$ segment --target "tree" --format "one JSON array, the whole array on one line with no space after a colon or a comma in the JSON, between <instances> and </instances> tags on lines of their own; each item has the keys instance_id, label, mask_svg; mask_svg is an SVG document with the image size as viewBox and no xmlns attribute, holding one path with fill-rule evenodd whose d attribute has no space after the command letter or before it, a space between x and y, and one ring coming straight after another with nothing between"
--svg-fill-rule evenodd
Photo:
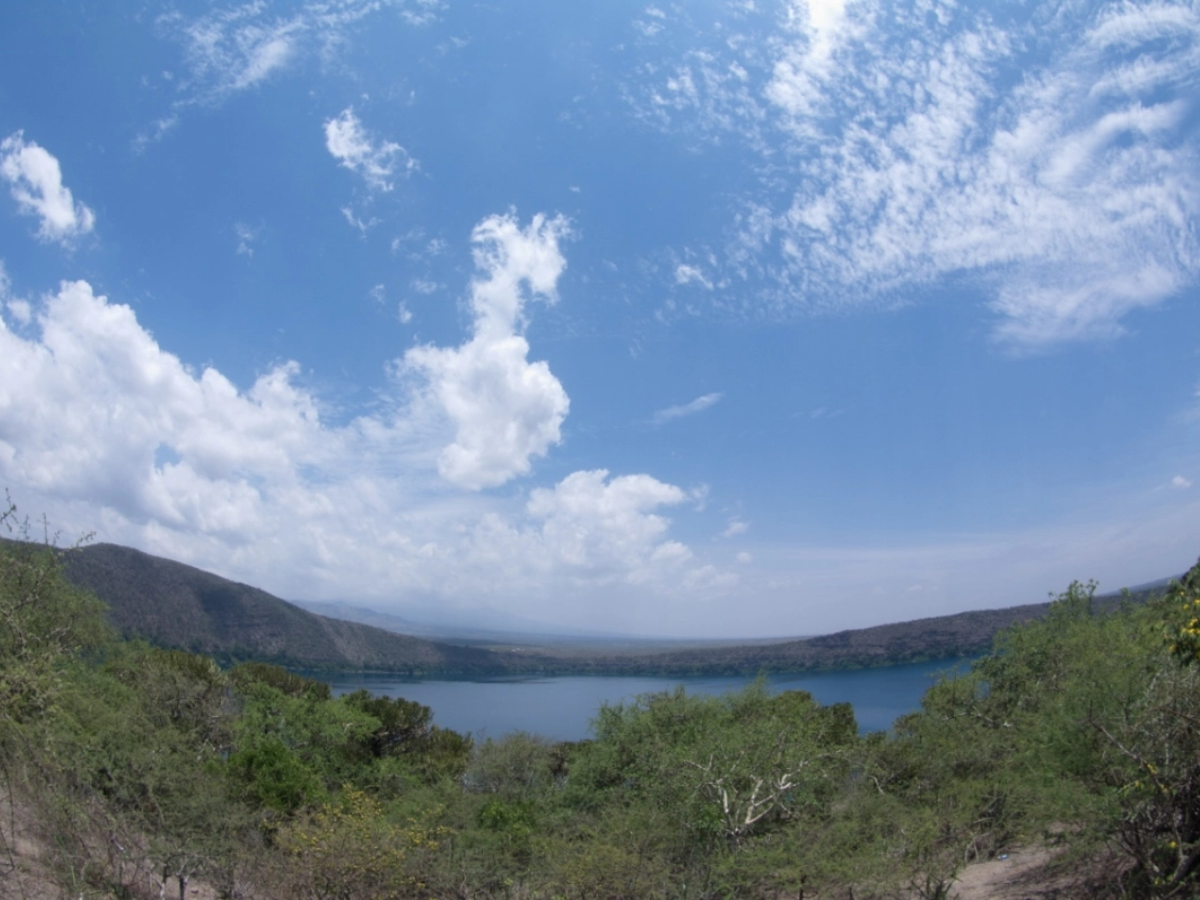
<instances>
[{"instance_id":1,"label":"tree","mask_svg":"<svg viewBox=\"0 0 1200 900\"><path fill-rule=\"evenodd\" d=\"M276 843L290 859L281 878L282 896L304 900L395 900L417 894L423 888L417 863L422 855L437 848L439 832L417 821L402 826L388 820L380 803L361 791L347 788L318 809L304 813L282 827L276 837Z\"/></svg>"},{"instance_id":2,"label":"tree","mask_svg":"<svg viewBox=\"0 0 1200 900\"><path fill-rule=\"evenodd\" d=\"M61 684L62 666L78 654L102 646L112 640L112 632L106 621L103 603L69 584L62 573L60 552L47 537L41 544L29 541L29 522L17 519L15 506L10 502L0 513L0 528L20 539L0 541L0 724L22 722L48 714Z\"/></svg>"},{"instance_id":3,"label":"tree","mask_svg":"<svg viewBox=\"0 0 1200 900\"><path fill-rule=\"evenodd\" d=\"M846 703L822 708L807 692L787 692L771 697L762 681L723 697L689 696L682 690L643 696L632 704L603 707L595 722L596 742L586 750L572 777L572 791L613 793L649 803L671 815L692 845L705 846L716 837L733 850L772 825L802 814L819 814L842 783L858 738L852 711Z\"/></svg>"}]
</instances>

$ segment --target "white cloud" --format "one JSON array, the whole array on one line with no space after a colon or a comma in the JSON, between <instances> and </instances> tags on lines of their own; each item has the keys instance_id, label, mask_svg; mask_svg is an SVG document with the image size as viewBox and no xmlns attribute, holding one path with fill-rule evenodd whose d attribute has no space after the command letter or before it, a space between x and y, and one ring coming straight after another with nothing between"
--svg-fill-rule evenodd
<instances>
[{"instance_id":1,"label":"white cloud","mask_svg":"<svg viewBox=\"0 0 1200 900\"><path fill-rule=\"evenodd\" d=\"M641 33L645 38L653 38L663 31L663 22L666 18L666 14L660 9L654 6L648 6L644 12L645 17L633 20L633 27Z\"/></svg>"},{"instance_id":2,"label":"white cloud","mask_svg":"<svg viewBox=\"0 0 1200 900\"><path fill-rule=\"evenodd\" d=\"M798 36L798 40L788 45L775 64L774 77L767 89L767 96L793 113L814 111L821 103L825 82L833 73L835 51L849 39L845 0L811 0L800 2L792 1L787 10L787 30Z\"/></svg>"},{"instance_id":3,"label":"white cloud","mask_svg":"<svg viewBox=\"0 0 1200 900\"><path fill-rule=\"evenodd\" d=\"M523 230L511 214L486 218L473 232L475 264L482 274L471 283L471 301L474 323L472 339L458 348L416 347L405 353L404 366L428 379L430 398L454 424L456 439L439 456L438 470L449 482L472 489L496 486L530 470L530 457L543 455L560 440L560 428L569 408L568 396L545 362L528 362L529 345L522 334L525 304L535 297L554 303L556 282L566 264L557 243L569 231L565 219L538 216Z\"/></svg>"},{"instance_id":4,"label":"white cloud","mask_svg":"<svg viewBox=\"0 0 1200 900\"><path fill-rule=\"evenodd\" d=\"M325 121L324 128L327 150L338 160L340 165L362 176L371 190L385 192L393 190L397 164L405 175L414 170L417 164L400 145L389 141L376 141L368 134L351 108L347 108L338 117Z\"/></svg>"},{"instance_id":5,"label":"white cloud","mask_svg":"<svg viewBox=\"0 0 1200 900\"><path fill-rule=\"evenodd\" d=\"M364 220L357 215L351 207L347 206L340 209L340 210L347 223L360 232L364 238L368 231L375 226L381 223L381 220L376 217L372 217Z\"/></svg>"},{"instance_id":6,"label":"white cloud","mask_svg":"<svg viewBox=\"0 0 1200 900\"><path fill-rule=\"evenodd\" d=\"M694 283L711 290L713 286L711 282L699 268L685 264L681 264L676 267L675 274L675 284L680 285Z\"/></svg>"},{"instance_id":7,"label":"white cloud","mask_svg":"<svg viewBox=\"0 0 1200 900\"><path fill-rule=\"evenodd\" d=\"M132 147L135 153L140 154L144 152L150 144L160 141L179 123L178 115L172 114L160 118L147 129L141 129L132 142Z\"/></svg>"},{"instance_id":8,"label":"white cloud","mask_svg":"<svg viewBox=\"0 0 1200 900\"><path fill-rule=\"evenodd\" d=\"M964 8L949 4L885 7L834 0L792 1L783 27L767 24L768 13L688 40L685 56L642 67L654 87L627 91L638 114L664 128L698 132L716 143L735 137L761 156L763 190L746 194L735 215L736 238L729 243L723 271L705 273L714 284L767 280L774 290L739 291L735 302L749 316L775 318L909 302L914 286L965 280L986 298L998 340L1022 349L1119 335L1129 314L1177 295L1200 278L1200 157L1192 99L1200 88L1200 14L1191 3L1158 0L1061 7L1053 16L1045 6ZM731 298L714 295L713 304L728 310Z\"/></svg>"},{"instance_id":9,"label":"white cloud","mask_svg":"<svg viewBox=\"0 0 1200 900\"><path fill-rule=\"evenodd\" d=\"M1192 485L1192 481L1180 475L1177 475L1172 478L1171 483L1172 487L1176 489L1182 490L1190 488Z\"/></svg>"},{"instance_id":10,"label":"white cloud","mask_svg":"<svg viewBox=\"0 0 1200 900\"><path fill-rule=\"evenodd\" d=\"M410 24L419 26L426 25L436 21L438 12L445 8L446 4L439 0L416 0L400 11L401 18Z\"/></svg>"},{"instance_id":11,"label":"white cloud","mask_svg":"<svg viewBox=\"0 0 1200 900\"><path fill-rule=\"evenodd\" d=\"M722 537L727 538L731 538L746 533L749 529L749 524L737 518L730 520L726 528L722 533Z\"/></svg>"},{"instance_id":12,"label":"white cloud","mask_svg":"<svg viewBox=\"0 0 1200 900\"><path fill-rule=\"evenodd\" d=\"M1198 209L1197 153L1194 144L1179 141L1183 110L1176 86L1165 77L1134 94L1095 91L1100 76L1122 65L1097 33L1108 27L1130 32L1148 12L1133 5L1109 10L1108 24L1066 36L1066 47L998 97L996 83L1011 71L1020 40L981 19L965 30L942 29L902 58L890 53L879 34L866 36L846 51L868 55L872 64L849 75L843 66L832 66L821 100L829 104L849 89L866 95L862 113L832 129L807 100L799 102L785 74L777 71L773 97L802 145L814 143L805 132L816 127L826 145L818 163L800 165L802 187L778 225L787 277L863 287L881 297L899 286L961 272L974 273L992 280L1000 338L1025 346L1114 335L1128 311L1160 302L1195 277L1200 257L1187 225ZM1173 31L1185 49L1170 51L1144 37L1120 53L1167 64L1172 78L1194 67L1200 29L1195 21Z\"/></svg>"},{"instance_id":13,"label":"white cloud","mask_svg":"<svg viewBox=\"0 0 1200 900\"><path fill-rule=\"evenodd\" d=\"M236 518L232 513L258 491L239 475L251 475L275 488L294 480L298 466L315 461L325 450L315 403L290 383L298 370L290 363L263 375L245 396L212 368L195 377L174 357L161 351L126 306L110 305L84 282L69 282L47 302L39 317L41 339L28 341L2 330L0 454L9 483L63 497L98 497L132 519L154 518L178 526L199 515L211 522ZM160 445L169 447L183 462L156 467L154 454Z\"/></svg>"},{"instance_id":14,"label":"white cloud","mask_svg":"<svg viewBox=\"0 0 1200 900\"><path fill-rule=\"evenodd\" d=\"M248 257L253 257L254 251L254 245L261 233L262 227L255 228L241 222L235 223L234 230L238 241L236 251L237 255L244 255Z\"/></svg>"},{"instance_id":15,"label":"white cloud","mask_svg":"<svg viewBox=\"0 0 1200 900\"><path fill-rule=\"evenodd\" d=\"M573 568L599 573L614 573L623 580L644 581L649 577L648 569L664 564L673 566L687 561L692 554L680 544L662 541L670 523L653 511L660 507L680 504L688 498L684 491L646 475L621 476L610 480L607 470L574 472L553 488L532 490L527 509L531 517L540 523L540 541L553 558Z\"/></svg>"},{"instance_id":16,"label":"white cloud","mask_svg":"<svg viewBox=\"0 0 1200 900\"><path fill-rule=\"evenodd\" d=\"M289 17L270 18L265 13L265 4L251 3L239 7L216 10L191 22L178 13L164 15L159 23L184 42L189 77L186 84L207 100L218 100L229 94L256 86L294 60L316 22L310 6Z\"/></svg>"},{"instance_id":17,"label":"white cloud","mask_svg":"<svg viewBox=\"0 0 1200 900\"><path fill-rule=\"evenodd\" d=\"M11 296L11 283L4 262L0 259L0 302L8 309L9 313L18 324L22 326L29 325L32 320L32 306L27 300Z\"/></svg>"},{"instance_id":18,"label":"white cloud","mask_svg":"<svg viewBox=\"0 0 1200 900\"><path fill-rule=\"evenodd\" d=\"M26 143L22 131L17 131L0 143L0 173L11 186L10 191L22 213L37 216L40 220L39 235L42 239L67 244L74 238L92 231L96 220L93 211L82 203L75 201L70 190L63 185L61 169L57 159L35 142Z\"/></svg>"},{"instance_id":19,"label":"white cloud","mask_svg":"<svg viewBox=\"0 0 1200 900\"><path fill-rule=\"evenodd\" d=\"M676 419L696 414L713 406L724 398L722 391L703 395L685 404L670 407L657 411L652 418L657 425Z\"/></svg>"},{"instance_id":20,"label":"white cloud","mask_svg":"<svg viewBox=\"0 0 1200 900\"><path fill-rule=\"evenodd\" d=\"M150 144L162 139L178 122L181 110L194 104L219 104L233 94L259 87L272 78L314 60L327 67L338 61L356 25L386 10L392 10L408 25L420 26L433 22L444 5L440 0L320 0L294 5L285 13L279 13L274 5L260 0L218 7L194 18L177 11L158 16L157 25L164 36L182 45L184 57L179 78L167 78L176 84L177 96L171 111L140 132L133 143L135 151L142 152Z\"/></svg>"},{"instance_id":21,"label":"white cloud","mask_svg":"<svg viewBox=\"0 0 1200 900\"><path fill-rule=\"evenodd\" d=\"M25 508L49 515L56 528L97 532L99 539L137 546L293 597L421 598L450 604L492 602L549 619L591 618L613 628L640 609L671 615L664 606L728 589L729 579L669 536L670 523L659 511L695 496L647 475L570 474L553 487L499 496L460 490L437 473L469 488L502 481L529 468L528 459L553 444L567 406L566 394L542 363L530 364L518 330L525 303L535 295L549 300L565 263L557 247L567 223L538 216L525 228L501 215L476 228L475 337L425 367L438 348L421 347L400 367L390 395L371 412L336 426L323 417L321 400L303 386L300 365L289 361L262 373L248 389L240 389L214 368L194 370L158 345L129 308L97 295L85 281L67 282L38 305L32 322L20 328L4 280L0 321L0 479ZM442 407L445 396L462 400L460 407Z\"/></svg>"},{"instance_id":22,"label":"white cloud","mask_svg":"<svg viewBox=\"0 0 1200 900\"><path fill-rule=\"evenodd\" d=\"M314 53L327 59L345 39L347 29L386 8L398 9L401 19L416 26L432 21L443 4L434 0L346 0L309 2L293 9L288 15L277 15L269 4L255 0L244 4L219 8L191 20L179 12L162 15L157 23L169 35L184 44L187 73L182 88L200 99L211 101L256 86L305 55Z\"/></svg>"}]
</instances>

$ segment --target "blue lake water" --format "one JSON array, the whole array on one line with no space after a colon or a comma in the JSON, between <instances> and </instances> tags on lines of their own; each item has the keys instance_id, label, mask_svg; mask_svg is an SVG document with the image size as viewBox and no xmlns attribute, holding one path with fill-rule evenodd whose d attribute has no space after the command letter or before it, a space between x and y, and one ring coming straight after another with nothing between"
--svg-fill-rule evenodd
<instances>
[{"instance_id":1,"label":"blue lake water","mask_svg":"<svg viewBox=\"0 0 1200 900\"><path fill-rule=\"evenodd\" d=\"M736 677L675 679L647 677L561 677L483 680L440 680L410 681L384 675L320 676L331 684L336 697L363 687L375 694L410 699L433 708L435 724L472 735L478 740L518 731L536 733L555 740L578 740L588 737L591 720L602 705L632 700L641 694L670 690L681 683L688 692L718 694L744 687L751 679ZM920 698L939 673L950 669L963 660L946 660L871 669L771 676L767 685L772 692L797 689L808 691L822 704L851 702L861 731L889 730L896 717L919 709Z\"/></svg>"}]
</instances>

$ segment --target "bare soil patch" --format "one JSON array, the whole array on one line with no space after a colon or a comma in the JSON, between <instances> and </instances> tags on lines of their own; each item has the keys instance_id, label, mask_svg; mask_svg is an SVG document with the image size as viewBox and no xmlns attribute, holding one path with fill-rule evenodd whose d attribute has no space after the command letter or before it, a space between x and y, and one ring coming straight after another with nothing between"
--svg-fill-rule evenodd
<instances>
[{"instance_id":1,"label":"bare soil patch","mask_svg":"<svg viewBox=\"0 0 1200 900\"><path fill-rule=\"evenodd\" d=\"M951 896L957 900L1073 900L1096 897L1096 880L1103 861L1097 860L1091 864L1067 863L1062 859L1063 854L1042 846L1015 848L992 859L970 864L961 871L951 890Z\"/></svg>"}]
</instances>

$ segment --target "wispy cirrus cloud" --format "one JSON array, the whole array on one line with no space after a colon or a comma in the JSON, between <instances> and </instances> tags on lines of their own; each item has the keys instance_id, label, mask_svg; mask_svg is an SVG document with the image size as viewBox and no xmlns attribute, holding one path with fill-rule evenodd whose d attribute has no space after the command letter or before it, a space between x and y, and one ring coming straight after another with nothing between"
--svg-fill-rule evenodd
<instances>
[{"instance_id":1,"label":"wispy cirrus cloud","mask_svg":"<svg viewBox=\"0 0 1200 900\"><path fill-rule=\"evenodd\" d=\"M762 157L764 191L744 197L735 209L725 268L733 283L764 279L776 289L747 294L740 307L749 316L776 318L907 302L915 287L964 278L984 295L999 341L1025 349L1120 335L1127 315L1176 295L1200 276L1200 145L1194 99L1200 86L1200 15L1190 3L1153 0L1083 7L1010 4L972 8L942 2L915 7L794 0L781 21L730 22L737 34L687 49L650 88L631 95L640 114L668 129L697 128L727 140L738 134Z\"/></svg>"},{"instance_id":2,"label":"wispy cirrus cloud","mask_svg":"<svg viewBox=\"0 0 1200 900\"><path fill-rule=\"evenodd\" d=\"M178 12L166 14L159 19L160 28L183 44L187 77L181 86L189 98L209 102L218 101L229 95L258 85L296 59L316 28L319 18L316 8L310 6L287 16L270 15L264 2L254 2L236 6L219 8L199 18L191 19ZM362 14L369 8L363 5Z\"/></svg>"},{"instance_id":3,"label":"wispy cirrus cloud","mask_svg":"<svg viewBox=\"0 0 1200 900\"><path fill-rule=\"evenodd\" d=\"M218 6L197 17L174 11L161 15L156 22L163 35L183 46L182 75L176 80L178 95L171 112L160 117L138 135L133 144L138 151L163 138L178 122L180 109L195 104L219 104L232 95L259 86L302 62L318 59L326 61L337 57L352 28L372 16L389 9L409 25L418 26L430 24L445 5L439 0L322 0L302 4L281 12L265 0Z\"/></svg>"},{"instance_id":4,"label":"wispy cirrus cloud","mask_svg":"<svg viewBox=\"0 0 1200 900\"><path fill-rule=\"evenodd\" d=\"M0 174L10 185L10 192L21 213L34 216L39 220L38 236L44 240L66 245L76 238L93 231L96 216L88 206L75 200L71 192L63 183L61 168L58 159L36 143L25 141L23 131L18 131L0 142Z\"/></svg>"},{"instance_id":5,"label":"wispy cirrus cloud","mask_svg":"<svg viewBox=\"0 0 1200 900\"><path fill-rule=\"evenodd\" d=\"M262 226L255 227L243 222L236 222L234 226L234 232L237 239L236 254L253 257L255 244L260 237L263 230Z\"/></svg>"},{"instance_id":6,"label":"wispy cirrus cloud","mask_svg":"<svg viewBox=\"0 0 1200 900\"><path fill-rule=\"evenodd\" d=\"M721 391L703 395L685 404L677 405L665 408L654 413L652 420L655 424L662 424L677 419L697 414L710 408L722 400L724 395Z\"/></svg>"}]
</instances>

